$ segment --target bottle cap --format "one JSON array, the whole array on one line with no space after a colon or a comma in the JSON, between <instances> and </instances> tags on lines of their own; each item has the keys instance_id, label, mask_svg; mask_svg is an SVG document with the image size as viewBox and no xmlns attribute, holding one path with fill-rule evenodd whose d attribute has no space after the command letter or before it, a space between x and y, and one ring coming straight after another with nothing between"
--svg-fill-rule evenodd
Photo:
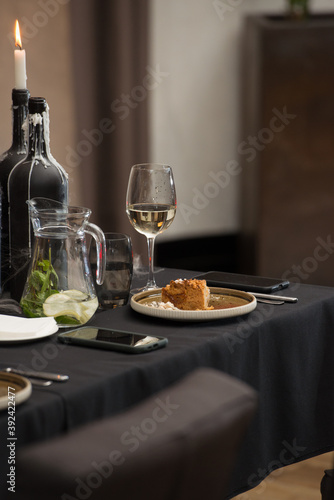
<instances>
[{"instance_id":1,"label":"bottle cap","mask_svg":"<svg viewBox=\"0 0 334 500\"><path fill-rule=\"evenodd\" d=\"M32 114L38 113L41 114L45 111L47 110L47 103L44 97L31 97L29 100L29 113Z\"/></svg>"},{"instance_id":2,"label":"bottle cap","mask_svg":"<svg viewBox=\"0 0 334 500\"><path fill-rule=\"evenodd\" d=\"M12 89L12 99L13 105L28 105L28 102L30 94L28 90L26 89Z\"/></svg>"}]
</instances>

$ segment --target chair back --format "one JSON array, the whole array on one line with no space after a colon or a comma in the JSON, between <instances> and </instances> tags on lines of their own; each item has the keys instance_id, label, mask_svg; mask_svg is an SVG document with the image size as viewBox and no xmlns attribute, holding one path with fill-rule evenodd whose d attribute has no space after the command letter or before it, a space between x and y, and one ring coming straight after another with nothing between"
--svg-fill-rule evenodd
<instances>
[{"instance_id":1,"label":"chair back","mask_svg":"<svg viewBox=\"0 0 334 500\"><path fill-rule=\"evenodd\" d=\"M84 499L97 500L202 500L206 498L212 500L222 500L226 494L231 474L244 433L256 408L257 396L254 390L245 384L227 375L212 369L198 369L176 383L121 414L98 421L46 442L30 445L17 453L17 476L18 480L16 500L25 498L56 500Z\"/></svg>"}]
</instances>

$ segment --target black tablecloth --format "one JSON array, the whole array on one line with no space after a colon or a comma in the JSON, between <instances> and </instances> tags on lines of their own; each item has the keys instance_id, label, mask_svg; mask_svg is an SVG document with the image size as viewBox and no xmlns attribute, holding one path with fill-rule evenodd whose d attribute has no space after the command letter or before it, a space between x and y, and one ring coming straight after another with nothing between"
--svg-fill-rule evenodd
<instances>
[{"instance_id":1,"label":"black tablecloth","mask_svg":"<svg viewBox=\"0 0 334 500\"><path fill-rule=\"evenodd\" d=\"M34 388L30 399L16 408L16 449L30 442L45 439L98 418L117 413L170 384L200 366L209 366L224 371L246 382L259 391L259 410L247 434L231 485L231 497L255 485L274 469L334 449L334 400L333 396L334 376L334 288L306 285L291 285L283 294L299 297L298 303L278 306L261 304L248 315L235 318L193 323L162 320L138 314L128 306L96 314L90 323L97 326L106 326L148 334L168 337L168 347L146 354L136 355L65 345L57 342L57 335L36 342L1 346L1 366L19 366L68 374L71 379L65 383L55 383L47 388ZM7 459L8 415L4 409L0 414L1 458L1 481L6 480L4 472L8 469ZM192 277L195 273L176 270L166 270L157 274L157 281L161 285L180 277Z\"/></svg>"}]
</instances>

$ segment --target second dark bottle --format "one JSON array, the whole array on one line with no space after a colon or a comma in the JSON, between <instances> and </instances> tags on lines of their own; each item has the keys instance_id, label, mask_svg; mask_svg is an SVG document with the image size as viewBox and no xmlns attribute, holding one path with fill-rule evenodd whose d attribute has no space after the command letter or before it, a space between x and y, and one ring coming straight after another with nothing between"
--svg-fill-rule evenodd
<instances>
[{"instance_id":1,"label":"second dark bottle","mask_svg":"<svg viewBox=\"0 0 334 500\"><path fill-rule=\"evenodd\" d=\"M18 301L20 300L26 280L31 254L33 242L33 232L29 217L27 200L36 197L44 197L68 204L68 177L63 167L51 155L49 143L49 119L48 106L44 97L29 98L29 137L28 154L26 159L16 165L11 172L8 182L9 221L10 255L10 285L11 297Z\"/></svg>"}]
</instances>

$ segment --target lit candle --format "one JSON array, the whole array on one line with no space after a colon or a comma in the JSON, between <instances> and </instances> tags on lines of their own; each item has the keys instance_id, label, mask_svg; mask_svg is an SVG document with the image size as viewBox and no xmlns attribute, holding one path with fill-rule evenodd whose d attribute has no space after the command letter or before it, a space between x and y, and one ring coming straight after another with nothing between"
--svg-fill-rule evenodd
<instances>
[{"instance_id":1,"label":"lit candle","mask_svg":"<svg viewBox=\"0 0 334 500\"><path fill-rule=\"evenodd\" d=\"M25 50L22 49L22 45L19 26L18 20L16 20L15 29L15 46L19 48L14 49L15 69L15 89L26 89L26 57Z\"/></svg>"}]
</instances>

